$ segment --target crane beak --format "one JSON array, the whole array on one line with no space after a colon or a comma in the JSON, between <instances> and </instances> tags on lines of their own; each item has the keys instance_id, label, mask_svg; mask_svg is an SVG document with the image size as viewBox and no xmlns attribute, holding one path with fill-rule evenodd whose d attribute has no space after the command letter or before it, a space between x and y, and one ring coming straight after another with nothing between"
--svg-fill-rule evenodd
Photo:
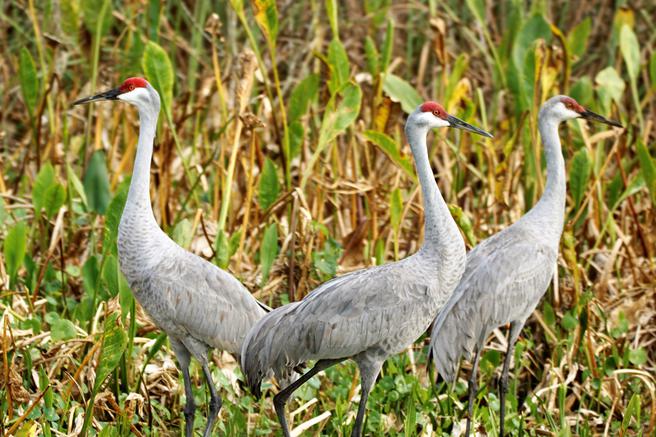
<instances>
[{"instance_id":1,"label":"crane beak","mask_svg":"<svg viewBox=\"0 0 656 437\"><path fill-rule=\"evenodd\" d=\"M119 87L111 90L103 92L93 96L84 98L73 102L73 105L85 104L93 101L112 100L117 100L119 95L122 93Z\"/></svg>"},{"instance_id":2,"label":"crane beak","mask_svg":"<svg viewBox=\"0 0 656 437\"><path fill-rule=\"evenodd\" d=\"M598 114L588 110L584 110L586 111L580 112L581 117L588 120L593 121L599 122L616 127L623 127L618 121L610 120Z\"/></svg>"},{"instance_id":3,"label":"crane beak","mask_svg":"<svg viewBox=\"0 0 656 437\"><path fill-rule=\"evenodd\" d=\"M451 115L447 115L447 120L452 127L469 131L489 138L494 138L491 134L485 131L467 123L466 122Z\"/></svg>"}]
</instances>

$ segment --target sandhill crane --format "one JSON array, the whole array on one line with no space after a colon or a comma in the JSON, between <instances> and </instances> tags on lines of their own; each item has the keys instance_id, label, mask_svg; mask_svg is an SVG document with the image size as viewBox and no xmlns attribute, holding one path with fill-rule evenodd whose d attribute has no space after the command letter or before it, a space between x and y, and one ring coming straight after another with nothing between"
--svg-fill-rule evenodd
<instances>
[{"instance_id":1,"label":"sandhill crane","mask_svg":"<svg viewBox=\"0 0 656 437\"><path fill-rule=\"evenodd\" d=\"M102 100L120 100L136 106L139 114L140 128L135 162L127 199L119 224L118 247L120 267L128 282L135 297L158 327L167 333L183 374L186 402L184 410L186 425L186 436L192 436L195 406L189 370L190 358L195 357L200 363L211 394L210 411L204 435L209 436L221 406L221 399L216 391L208 365L208 349L215 348L234 354L238 360L242 343L248 331L270 309L257 301L235 277L202 258L181 248L159 228L152 211L150 196L150 167L160 105L159 93L144 78L128 78L118 88L76 101L75 105Z\"/></svg>"},{"instance_id":2,"label":"sandhill crane","mask_svg":"<svg viewBox=\"0 0 656 437\"><path fill-rule=\"evenodd\" d=\"M514 224L480 243L468 253L465 272L455 291L438 315L432 328L430 352L438 371L448 383L455 379L461 355L469 358L474 354L472 371L469 380L469 396L466 435L469 435L473 409L473 401L477 388L476 376L479 358L486 339L492 330L500 326L510 323L507 351L504 361L500 385L500 436L504 433L505 399L510 358L516 341L526 321L541 299L554 275L560 239L564 223L566 192L566 179L565 168L558 131L559 123L570 119L581 118L621 127L618 122L609 120L584 108L572 98L565 96L555 96L544 103L538 115L539 130L543 141L547 166L547 180L544 192L537 204Z\"/></svg>"},{"instance_id":3,"label":"sandhill crane","mask_svg":"<svg viewBox=\"0 0 656 437\"><path fill-rule=\"evenodd\" d=\"M249 333L242 349L242 368L252 392L259 397L261 381L272 369L277 376L291 374L296 367L309 360L316 360L314 367L274 396L274 405L285 436L290 435L284 412L286 403L293 392L318 372L347 359L353 359L359 367L361 379L361 398L352 434L357 437L361 434L367 398L386 358L404 350L426 330L457 284L464 269L465 255L464 242L439 190L430 166L426 140L429 129L440 127L456 127L490 137L488 133L472 126L448 114L440 104L427 102L418 107L409 117L405 126L405 132L413 153L422 190L425 215L425 242L417 253L400 261L353 272L324 283L302 300L276 309L261 319Z\"/></svg>"}]
</instances>

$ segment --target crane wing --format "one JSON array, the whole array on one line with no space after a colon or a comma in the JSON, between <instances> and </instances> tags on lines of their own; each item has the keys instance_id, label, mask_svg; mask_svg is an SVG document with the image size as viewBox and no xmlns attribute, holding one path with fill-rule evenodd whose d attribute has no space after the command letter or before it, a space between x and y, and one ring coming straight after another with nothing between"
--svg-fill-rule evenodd
<instances>
[{"instance_id":1,"label":"crane wing","mask_svg":"<svg viewBox=\"0 0 656 437\"><path fill-rule=\"evenodd\" d=\"M477 344L482 343L492 329L513 321L524 321L533 310L546 290L554 272L557 254L555 250L545 244L539 243L535 236L525 229L511 227L487 239L473 249L467 256L467 266L460 283L435 320L431 335L431 353L438 370L445 380L452 381L455 377L457 367L462 356L469 358Z\"/></svg>"},{"instance_id":2,"label":"crane wing","mask_svg":"<svg viewBox=\"0 0 656 437\"><path fill-rule=\"evenodd\" d=\"M174 256L164 258L143 282L140 302L157 324L169 334L184 339L187 335L208 346L227 351L238 356L243 341L250 328L266 313L265 306L259 303L243 285L233 276L207 261L189 252L180 251ZM165 297L154 301L160 308L149 308L148 293Z\"/></svg>"}]
</instances>

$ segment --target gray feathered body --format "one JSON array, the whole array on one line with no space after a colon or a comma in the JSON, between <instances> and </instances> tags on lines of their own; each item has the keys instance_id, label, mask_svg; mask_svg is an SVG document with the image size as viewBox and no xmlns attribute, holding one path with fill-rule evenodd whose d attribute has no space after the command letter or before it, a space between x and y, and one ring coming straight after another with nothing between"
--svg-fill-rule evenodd
<instances>
[{"instance_id":1,"label":"gray feathered body","mask_svg":"<svg viewBox=\"0 0 656 437\"><path fill-rule=\"evenodd\" d=\"M211 347L224 350L238 357L242 343L248 331L266 312L243 285L233 276L200 257L181 248L159 229L151 214L143 209L127 205L121 219L119 230L118 245L120 265L137 300L159 328L166 332L169 336L180 341L195 356Z\"/></svg>"},{"instance_id":2,"label":"gray feathered body","mask_svg":"<svg viewBox=\"0 0 656 437\"><path fill-rule=\"evenodd\" d=\"M562 97L558 96L544 106L539 118L539 126L544 145L547 162L547 182L544 193L537 204L513 225L485 240L468 253L466 268L461 280L453 294L438 315L432 328L430 349L438 372L447 381L454 381L461 356L470 359L476 349L483 347L486 338L492 330L505 324L515 322L522 326L534 310L547 289L555 271L560 238L563 230L566 194L565 171L558 134L559 121L547 116L549 108Z\"/></svg>"}]
</instances>

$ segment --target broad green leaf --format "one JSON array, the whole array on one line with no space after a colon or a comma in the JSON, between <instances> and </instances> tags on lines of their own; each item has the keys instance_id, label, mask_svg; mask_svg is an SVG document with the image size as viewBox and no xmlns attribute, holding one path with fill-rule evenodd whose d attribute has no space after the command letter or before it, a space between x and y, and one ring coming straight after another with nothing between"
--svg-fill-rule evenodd
<instances>
[{"instance_id":1,"label":"broad green leaf","mask_svg":"<svg viewBox=\"0 0 656 437\"><path fill-rule=\"evenodd\" d=\"M99 29L99 36L105 35L108 31L111 25L113 7L110 0L85 0L81 2L83 21L88 31L93 35L95 35Z\"/></svg>"},{"instance_id":2,"label":"broad green leaf","mask_svg":"<svg viewBox=\"0 0 656 437\"><path fill-rule=\"evenodd\" d=\"M647 354L645 348L640 347L636 349L631 349L629 352L629 359L631 363L637 366L644 365L647 361Z\"/></svg>"},{"instance_id":3,"label":"broad green leaf","mask_svg":"<svg viewBox=\"0 0 656 437\"><path fill-rule=\"evenodd\" d=\"M336 93L348 82L350 74L350 66L348 56L342 43L338 39L333 39L330 44L328 50L328 58L331 74L328 86L332 96Z\"/></svg>"},{"instance_id":4,"label":"broad green leaf","mask_svg":"<svg viewBox=\"0 0 656 437\"><path fill-rule=\"evenodd\" d=\"M628 430L631 425L632 420L630 419L635 419L635 422L640 429L643 425L640 421L640 405L641 401L639 393L633 393L633 394L626 407L623 412L622 429L624 431ZM636 435L642 435L640 432ZM620 433L621 435L626 433Z\"/></svg>"},{"instance_id":5,"label":"broad green leaf","mask_svg":"<svg viewBox=\"0 0 656 437\"><path fill-rule=\"evenodd\" d=\"M591 29L591 21L590 17L586 17L584 20L577 24L567 36L567 46L571 55L580 58L585 53Z\"/></svg>"},{"instance_id":6,"label":"broad green leaf","mask_svg":"<svg viewBox=\"0 0 656 437\"><path fill-rule=\"evenodd\" d=\"M260 28L271 44L277 39L278 29L278 13L275 0L252 0L252 3L254 10L255 19Z\"/></svg>"},{"instance_id":7,"label":"broad green leaf","mask_svg":"<svg viewBox=\"0 0 656 437\"><path fill-rule=\"evenodd\" d=\"M364 131L365 138L377 146L398 166L412 179L416 181L416 177L413 166L408 157L402 157L395 141L384 133L371 130Z\"/></svg>"},{"instance_id":8,"label":"broad green leaf","mask_svg":"<svg viewBox=\"0 0 656 437\"><path fill-rule=\"evenodd\" d=\"M109 314L104 324L104 332L98 366L96 370L96 377L93 390L96 394L104 381L118 365L127 344L127 338L126 331L120 323L118 319L119 314L114 312Z\"/></svg>"},{"instance_id":9,"label":"broad green leaf","mask_svg":"<svg viewBox=\"0 0 656 437\"><path fill-rule=\"evenodd\" d=\"M171 234L171 238L179 245L184 248L188 248L191 243L193 235L191 234L192 229L192 225L191 221L185 218L179 221L174 227Z\"/></svg>"},{"instance_id":10,"label":"broad green leaf","mask_svg":"<svg viewBox=\"0 0 656 437\"><path fill-rule=\"evenodd\" d=\"M414 87L403 79L391 73L385 75L383 83L383 89L388 96L395 102L400 102L403 110L408 114L413 112L422 101L421 97Z\"/></svg>"},{"instance_id":11,"label":"broad green leaf","mask_svg":"<svg viewBox=\"0 0 656 437\"><path fill-rule=\"evenodd\" d=\"M601 101L604 112L608 112L610 108L611 99L619 103L625 90L625 83L613 67L607 67L596 75L595 81L598 86L597 91Z\"/></svg>"},{"instance_id":12,"label":"broad green leaf","mask_svg":"<svg viewBox=\"0 0 656 437\"><path fill-rule=\"evenodd\" d=\"M32 188L32 201L34 208L35 214L39 214L45 205L46 198L46 191L56 183L55 171L51 163L47 161L41 168L34 181Z\"/></svg>"},{"instance_id":13,"label":"broad green leaf","mask_svg":"<svg viewBox=\"0 0 656 437\"><path fill-rule=\"evenodd\" d=\"M588 106L592 102L593 98L593 84L591 79L587 76L583 76L576 81L570 90L570 95L578 102L584 106Z\"/></svg>"},{"instance_id":14,"label":"broad green leaf","mask_svg":"<svg viewBox=\"0 0 656 437\"><path fill-rule=\"evenodd\" d=\"M388 19L385 38L383 44L381 53L380 72L382 73L386 73L388 68L391 61L393 48L394 44L394 26L392 21Z\"/></svg>"},{"instance_id":15,"label":"broad green leaf","mask_svg":"<svg viewBox=\"0 0 656 437\"><path fill-rule=\"evenodd\" d=\"M230 253L227 235L224 230L218 230L215 242L215 252L216 262L218 266L224 269L228 267L229 262L230 258Z\"/></svg>"},{"instance_id":16,"label":"broad green leaf","mask_svg":"<svg viewBox=\"0 0 656 437\"><path fill-rule=\"evenodd\" d=\"M163 107L169 121L171 121L172 109L174 74L173 66L169 57L164 49L156 43L149 41L146 45L142 59L142 67L150 83L159 93L161 97Z\"/></svg>"},{"instance_id":17,"label":"broad green leaf","mask_svg":"<svg viewBox=\"0 0 656 437\"><path fill-rule=\"evenodd\" d=\"M3 250L6 272L10 279L11 284L14 284L15 280L15 276L18 270L23 264L26 251L27 229L24 221L20 221L8 231L3 244Z\"/></svg>"},{"instance_id":18,"label":"broad green leaf","mask_svg":"<svg viewBox=\"0 0 656 437\"><path fill-rule=\"evenodd\" d=\"M394 232L398 232L399 227L401 222L401 217L403 209L403 202L400 189L396 188L391 192L390 199L390 222Z\"/></svg>"},{"instance_id":19,"label":"broad green leaf","mask_svg":"<svg viewBox=\"0 0 656 437\"><path fill-rule=\"evenodd\" d=\"M115 297L119 292L119 282L118 278L119 272L119 266L118 261L116 256L112 254L108 254L104 260L102 270L101 276L104 283L109 293L108 292L109 297Z\"/></svg>"},{"instance_id":20,"label":"broad green leaf","mask_svg":"<svg viewBox=\"0 0 656 437\"><path fill-rule=\"evenodd\" d=\"M66 192L63 186L59 183L55 183L55 184L47 188L44 198L44 207L47 217L51 218L58 212L60 208L64 203L66 199Z\"/></svg>"},{"instance_id":21,"label":"broad green leaf","mask_svg":"<svg viewBox=\"0 0 656 437\"><path fill-rule=\"evenodd\" d=\"M306 166L301 182L301 187L305 186L314 166L320 155L329 143L348 128L356 119L359 113L362 93L358 85L348 82L345 86L338 94L332 97L327 104L319 134L318 143L314 152ZM341 95L341 100L338 104L338 99Z\"/></svg>"},{"instance_id":22,"label":"broad green leaf","mask_svg":"<svg viewBox=\"0 0 656 437\"><path fill-rule=\"evenodd\" d=\"M102 215L105 213L110 200L109 181L104 152L101 150L96 150L93 154L89 162L83 181L84 188L90 209Z\"/></svg>"},{"instance_id":23,"label":"broad green leaf","mask_svg":"<svg viewBox=\"0 0 656 437\"><path fill-rule=\"evenodd\" d=\"M107 209L105 220L105 228L103 244L103 249L105 254L110 253L117 255L117 245L118 229L126 201L129 188L129 180L125 179L119 186Z\"/></svg>"},{"instance_id":24,"label":"broad green leaf","mask_svg":"<svg viewBox=\"0 0 656 437\"><path fill-rule=\"evenodd\" d=\"M305 132L302 121L297 121L290 122L288 128L289 130L290 158L294 159L293 158L299 155L303 142L305 138Z\"/></svg>"},{"instance_id":25,"label":"broad green leaf","mask_svg":"<svg viewBox=\"0 0 656 437\"><path fill-rule=\"evenodd\" d=\"M621 27L620 36L620 47L627 69L629 76L632 80L636 80L639 74L640 66L640 49L638 41L634 32L627 24Z\"/></svg>"},{"instance_id":26,"label":"broad green leaf","mask_svg":"<svg viewBox=\"0 0 656 437\"><path fill-rule=\"evenodd\" d=\"M60 0L61 23L61 27L64 33L74 40L76 41L79 33L79 22L80 8L78 0Z\"/></svg>"},{"instance_id":27,"label":"broad green leaf","mask_svg":"<svg viewBox=\"0 0 656 437\"><path fill-rule=\"evenodd\" d=\"M295 86L288 101L287 116L290 124L298 120L307 113L310 103L316 100L318 94L319 84L319 76L316 74L310 74Z\"/></svg>"},{"instance_id":28,"label":"broad green leaf","mask_svg":"<svg viewBox=\"0 0 656 437\"><path fill-rule=\"evenodd\" d=\"M573 157L569 174L569 181L570 189L575 205L576 209L578 209L586 190L591 170L591 164L586 148L581 148L575 153Z\"/></svg>"},{"instance_id":29,"label":"broad green leaf","mask_svg":"<svg viewBox=\"0 0 656 437\"><path fill-rule=\"evenodd\" d=\"M649 151L642 141L637 141L637 152L640 163L641 171L651 196L652 204L656 206L656 160L651 156Z\"/></svg>"},{"instance_id":30,"label":"broad green leaf","mask_svg":"<svg viewBox=\"0 0 656 437\"><path fill-rule=\"evenodd\" d=\"M449 204L448 207L451 214L458 226L466 236L468 242L471 246L475 246L477 243L477 239L473 231L473 226L471 221L468 215L458 206L453 204Z\"/></svg>"},{"instance_id":31,"label":"broad green leaf","mask_svg":"<svg viewBox=\"0 0 656 437\"><path fill-rule=\"evenodd\" d=\"M337 241L330 237L328 237L325 242L322 250L313 252L312 257L313 263L315 268L318 272L320 279L327 280L335 276L337 269L338 260L341 256L343 251L341 246Z\"/></svg>"},{"instance_id":32,"label":"broad green leaf","mask_svg":"<svg viewBox=\"0 0 656 437\"><path fill-rule=\"evenodd\" d=\"M379 54L375 44L371 37L367 36L365 40L365 57L369 73L374 77L378 75L380 71L380 54Z\"/></svg>"},{"instance_id":33,"label":"broad green leaf","mask_svg":"<svg viewBox=\"0 0 656 437\"><path fill-rule=\"evenodd\" d=\"M68 162L66 165L66 172L68 180L69 194L70 198L73 199L73 194L72 190L75 190L75 193L79 196L82 203L85 208L88 206L87 200L83 185L77 175L73 170Z\"/></svg>"},{"instance_id":34,"label":"broad green leaf","mask_svg":"<svg viewBox=\"0 0 656 437\"><path fill-rule=\"evenodd\" d=\"M533 44L536 40L541 39L548 41L551 39L552 32L549 24L541 14L537 13L525 22L520 31L516 36L512 51L512 57L515 67L521 72L523 72L527 53L533 50Z\"/></svg>"},{"instance_id":35,"label":"broad green leaf","mask_svg":"<svg viewBox=\"0 0 656 437\"><path fill-rule=\"evenodd\" d=\"M97 292L99 283L101 278L100 265L99 267L98 259L94 254L87 259L82 268L82 272L83 286L85 290L88 295L93 295Z\"/></svg>"},{"instance_id":36,"label":"broad green leaf","mask_svg":"<svg viewBox=\"0 0 656 437\"><path fill-rule=\"evenodd\" d=\"M278 246L278 233L276 224L274 223L268 226L264 233L262 242L260 248L261 278L260 285L263 286L267 282L270 270L278 254L279 247Z\"/></svg>"},{"instance_id":37,"label":"broad green leaf","mask_svg":"<svg viewBox=\"0 0 656 437\"><path fill-rule=\"evenodd\" d=\"M25 105L27 108L30 115L33 115L38 102L40 85L35 64L32 56L27 48L23 46L21 49L19 59L19 76L21 89Z\"/></svg>"},{"instance_id":38,"label":"broad green leaf","mask_svg":"<svg viewBox=\"0 0 656 437\"><path fill-rule=\"evenodd\" d=\"M265 210L276 201L280 192L280 184L276 170L275 164L267 157L265 160L263 170L260 177L259 184L259 192L258 199L261 210Z\"/></svg>"},{"instance_id":39,"label":"broad green leaf","mask_svg":"<svg viewBox=\"0 0 656 437\"><path fill-rule=\"evenodd\" d=\"M51 339L56 342L68 340L76 337L77 333L75 326L71 321L66 319L58 318L51 326L50 330L51 332Z\"/></svg>"}]
</instances>

